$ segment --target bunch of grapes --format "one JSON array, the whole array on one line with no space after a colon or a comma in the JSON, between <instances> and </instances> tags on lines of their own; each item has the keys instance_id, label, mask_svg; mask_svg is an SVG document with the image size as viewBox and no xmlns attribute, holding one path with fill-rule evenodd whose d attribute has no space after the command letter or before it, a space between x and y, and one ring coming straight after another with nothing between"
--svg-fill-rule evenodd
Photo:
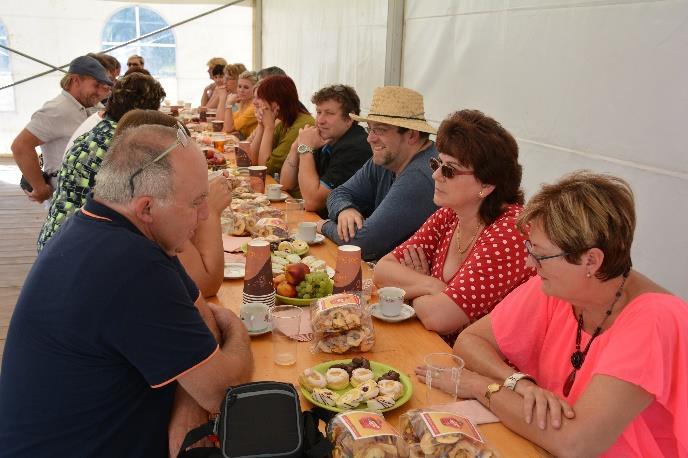
<instances>
[{"instance_id":1,"label":"bunch of grapes","mask_svg":"<svg viewBox=\"0 0 688 458\"><path fill-rule=\"evenodd\" d=\"M322 271L306 274L305 279L296 287L298 298L308 299L315 298L319 298L331 295L333 291L333 284L326 272Z\"/></svg>"}]
</instances>

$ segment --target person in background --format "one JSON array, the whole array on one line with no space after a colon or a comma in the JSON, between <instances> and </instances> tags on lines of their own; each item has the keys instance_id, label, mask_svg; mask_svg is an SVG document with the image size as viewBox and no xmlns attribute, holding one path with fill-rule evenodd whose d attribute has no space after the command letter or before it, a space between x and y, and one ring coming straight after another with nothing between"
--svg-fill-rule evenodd
<instances>
[{"instance_id":1,"label":"person in background","mask_svg":"<svg viewBox=\"0 0 688 458\"><path fill-rule=\"evenodd\" d=\"M222 113L224 122L223 131L237 136L241 139L248 138L258 125L254 103L254 87L257 82L257 76L255 72L249 71L245 71L238 76L236 93L227 95L225 102L220 98L220 106L226 105L224 112L218 111L218 116ZM237 110L233 111L233 106L237 106Z\"/></svg>"},{"instance_id":2,"label":"person in background","mask_svg":"<svg viewBox=\"0 0 688 458\"><path fill-rule=\"evenodd\" d=\"M109 76L110 80L114 83L120 75L121 71L121 65L118 60L114 57L110 55L103 53L88 53L87 55L92 57L96 59L106 70ZM107 97L101 101L104 105L107 101Z\"/></svg>"},{"instance_id":3,"label":"person in background","mask_svg":"<svg viewBox=\"0 0 688 458\"><path fill-rule=\"evenodd\" d=\"M129 57L127 61L127 65L128 69L136 68L143 69L144 69L144 59L142 56L138 55L133 55Z\"/></svg>"},{"instance_id":4,"label":"person in background","mask_svg":"<svg viewBox=\"0 0 688 458\"><path fill-rule=\"evenodd\" d=\"M58 96L44 104L42 108L33 114L31 120L13 141L11 148L14 159L23 175L23 179L28 185L23 188L29 199L40 203L50 198L57 183L56 175L62 161L68 140L76 128L89 116L88 109L99 103L110 90L113 84L102 65L94 58L87 56L81 56L74 59L60 83L62 91ZM42 156L42 168L35 148L41 146Z\"/></svg>"},{"instance_id":5,"label":"person in background","mask_svg":"<svg viewBox=\"0 0 688 458\"><path fill-rule=\"evenodd\" d=\"M685 382L688 371L688 304L632 268L631 249L636 222L633 193L627 182L617 177L580 170L544 187L529 200L518 220L518 227L527 237L528 263L538 274L509 294L491 313L462 331L453 349L465 362L457 395L463 399L475 398L493 412L506 426L557 456L658 457L688 457L688 388ZM420 366L416 371L418 379L425 383L426 369Z\"/></svg>"},{"instance_id":6,"label":"person in background","mask_svg":"<svg viewBox=\"0 0 688 458\"><path fill-rule=\"evenodd\" d=\"M287 76L285 71L279 67L275 66L271 66L262 69L257 72L258 81L262 80L270 76Z\"/></svg>"},{"instance_id":7,"label":"person in background","mask_svg":"<svg viewBox=\"0 0 688 458\"><path fill-rule=\"evenodd\" d=\"M224 77L222 86L219 86L213 95L212 99L208 103L207 108L217 108L216 120L225 120L225 112L227 108L235 111L239 108L235 105L239 75L246 71L244 64L238 63L234 64L229 64L224 67Z\"/></svg>"},{"instance_id":8,"label":"person in background","mask_svg":"<svg viewBox=\"0 0 688 458\"><path fill-rule=\"evenodd\" d=\"M367 122L368 142L372 149L372 158L345 183L331 191L327 200L329 220L319 220L316 229L338 245L351 244L361 247L363 259L375 262L413 234L437 208L433 202L434 189L431 169L427 166L429 159L437 157L437 150L428 135L437 131L425 120L422 94L396 85L375 88L369 115L364 117L351 114L352 120Z\"/></svg>"},{"instance_id":9,"label":"person in background","mask_svg":"<svg viewBox=\"0 0 688 458\"><path fill-rule=\"evenodd\" d=\"M512 290L532 276L535 272L526 266L525 237L516 229L516 221L522 209L524 199L521 187L522 168L518 161L518 145L512 135L493 119L476 110L461 110L451 115L441 123L437 136L438 158L431 158L429 166L434 172L435 190L433 200L440 209L432 215L414 235L381 259L375 267L374 280L378 286L395 286L404 289L419 319L427 329L439 333L451 346L463 328L487 314Z\"/></svg>"},{"instance_id":10,"label":"person in background","mask_svg":"<svg viewBox=\"0 0 688 458\"><path fill-rule=\"evenodd\" d=\"M152 76L150 72L144 68L136 67L130 67L124 74L124 76L127 76L133 73L140 73L145 75Z\"/></svg>"},{"instance_id":11,"label":"person in background","mask_svg":"<svg viewBox=\"0 0 688 458\"><path fill-rule=\"evenodd\" d=\"M280 183L294 196L302 195L306 210L316 212L323 218L327 217L327 198L332 190L345 182L352 176L371 158L372 152L364 129L350 117L350 113L360 115L360 100L356 92L352 87L344 85L333 85L322 88L313 95L311 101L316 107L316 126L307 126L300 130L296 141L292 144L289 154L282 167L280 175Z\"/></svg>"},{"instance_id":12,"label":"person in background","mask_svg":"<svg viewBox=\"0 0 688 458\"><path fill-rule=\"evenodd\" d=\"M138 108L157 110L166 94L160 85L154 78L138 73L122 78L116 82L103 118L94 128L78 137L71 148L66 152L57 176L58 184L53 195L45 222L38 237L38 251L40 252L65 221L83 206L88 195L95 185L95 178L114 136L116 127L121 117L131 110Z\"/></svg>"},{"instance_id":13,"label":"person in background","mask_svg":"<svg viewBox=\"0 0 688 458\"><path fill-rule=\"evenodd\" d=\"M88 110L92 114L80 125L75 129L68 141L66 146L65 153L72 147L76 138L92 129L103 119L107 102L111 92L108 92L107 96L96 105ZM93 57L101 63L108 73L111 80L115 83L119 77L121 66L116 58L103 53L89 53L88 55Z\"/></svg>"},{"instance_id":14,"label":"person in background","mask_svg":"<svg viewBox=\"0 0 688 458\"><path fill-rule=\"evenodd\" d=\"M225 67L219 64L214 66L212 70L211 69L212 78L215 82L215 88L212 94L209 98L205 105L206 108L214 110L218 108L218 104L220 95L222 93L226 94L226 80L224 72Z\"/></svg>"},{"instance_id":15,"label":"person in background","mask_svg":"<svg viewBox=\"0 0 688 458\"><path fill-rule=\"evenodd\" d=\"M258 123L251 146L252 164L267 165L267 173L271 176L275 173L280 171L292 144L296 139L301 128L315 123L314 119L300 104L296 87L292 79L287 76L272 76L260 81L255 99L260 108L256 113Z\"/></svg>"},{"instance_id":16,"label":"person in background","mask_svg":"<svg viewBox=\"0 0 688 458\"><path fill-rule=\"evenodd\" d=\"M201 107L206 106L206 105L212 96L216 88L216 84L217 82L213 74L213 70L216 66L221 65L223 69L227 65L227 61L223 58L219 57L213 57L206 64L208 68L207 71L209 78L214 81L204 88L200 104Z\"/></svg>"},{"instance_id":17,"label":"person in background","mask_svg":"<svg viewBox=\"0 0 688 458\"><path fill-rule=\"evenodd\" d=\"M252 379L253 363L249 336L241 320L229 310L206 302L175 256L208 213L207 163L199 148L180 129L147 125L128 129L114 141L98 173L94 192L82 210L73 216L39 256L25 282L10 323L0 375L0 436L3 457L89 456L142 458L176 456L187 431L208 421L208 415L217 413L227 387L247 382Z\"/></svg>"}]
</instances>

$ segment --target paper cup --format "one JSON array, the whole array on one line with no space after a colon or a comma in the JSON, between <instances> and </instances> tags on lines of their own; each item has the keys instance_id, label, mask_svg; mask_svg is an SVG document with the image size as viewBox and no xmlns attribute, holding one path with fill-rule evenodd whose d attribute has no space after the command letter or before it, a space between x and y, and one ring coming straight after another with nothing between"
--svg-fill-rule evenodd
<instances>
[{"instance_id":1,"label":"paper cup","mask_svg":"<svg viewBox=\"0 0 688 458\"><path fill-rule=\"evenodd\" d=\"M244 288L243 292L250 297L268 297L272 296L274 304L275 291L272 279L272 269L270 249L270 243L264 240L250 240L248 244L246 256L246 261L244 283ZM253 301L244 301L248 303Z\"/></svg>"},{"instance_id":2,"label":"paper cup","mask_svg":"<svg viewBox=\"0 0 688 458\"><path fill-rule=\"evenodd\" d=\"M248 167L252 165L249 153L250 149L251 142L245 141L240 141L238 146L235 149L235 153L236 157L237 167Z\"/></svg>"},{"instance_id":3,"label":"paper cup","mask_svg":"<svg viewBox=\"0 0 688 458\"><path fill-rule=\"evenodd\" d=\"M360 292L362 288L361 255L361 251L360 247L352 245L343 245L338 247L336 265L336 269L334 277L334 286L333 293L350 292Z\"/></svg>"},{"instance_id":4,"label":"paper cup","mask_svg":"<svg viewBox=\"0 0 688 458\"><path fill-rule=\"evenodd\" d=\"M267 172L267 166L250 166L249 171L250 183L252 188L255 193L263 193L265 189L265 183Z\"/></svg>"},{"instance_id":5,"label":"paper cup","mask_svg":"<svg viewBox=\"0 0 688 458\"><path fill-rule=\"evenodd\" d=\"M223 120L213 120L211 123L213 132L221 132L223 128L224 122Z\"/></svg>"}]
</instances>

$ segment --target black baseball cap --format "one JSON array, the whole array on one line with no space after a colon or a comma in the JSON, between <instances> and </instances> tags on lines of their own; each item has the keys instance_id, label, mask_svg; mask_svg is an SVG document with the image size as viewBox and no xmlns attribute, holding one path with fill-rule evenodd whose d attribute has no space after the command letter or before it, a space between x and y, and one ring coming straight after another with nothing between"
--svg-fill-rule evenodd
<instances>
[{"instance_id":1,"label":"black baseball cap","mask_svg":"<svg viewBox=\"0 0 688 458\"><path fill-rule=\"evenodd\" d=\"M113 82L109 78L105 68L94 58L86 55L75 58L71 63L67 72L82 75L90 76L100 83L112 86Z\"/></svg>"}]
</instances>

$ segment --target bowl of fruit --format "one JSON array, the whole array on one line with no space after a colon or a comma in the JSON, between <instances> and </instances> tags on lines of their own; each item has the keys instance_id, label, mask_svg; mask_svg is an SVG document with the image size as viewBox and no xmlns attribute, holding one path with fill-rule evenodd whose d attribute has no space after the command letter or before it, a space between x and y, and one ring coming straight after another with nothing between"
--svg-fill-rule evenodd
<instances>
[{"instance_id":1,"label":"bowl of fruit","mask_svg":"<svg viewBox=\"0 0 688 458\"><path fill-rule=\"evenodd\" d=\"M319 298L331 295L333 291L333 283L326 270L316 271L311 271L308 265L302 262L287 264L284 268L284 273L277 274L273 279L276 292L277 301L282 304L302 306L309 306L313 300Z\"/></svg>"}]
</instances>

